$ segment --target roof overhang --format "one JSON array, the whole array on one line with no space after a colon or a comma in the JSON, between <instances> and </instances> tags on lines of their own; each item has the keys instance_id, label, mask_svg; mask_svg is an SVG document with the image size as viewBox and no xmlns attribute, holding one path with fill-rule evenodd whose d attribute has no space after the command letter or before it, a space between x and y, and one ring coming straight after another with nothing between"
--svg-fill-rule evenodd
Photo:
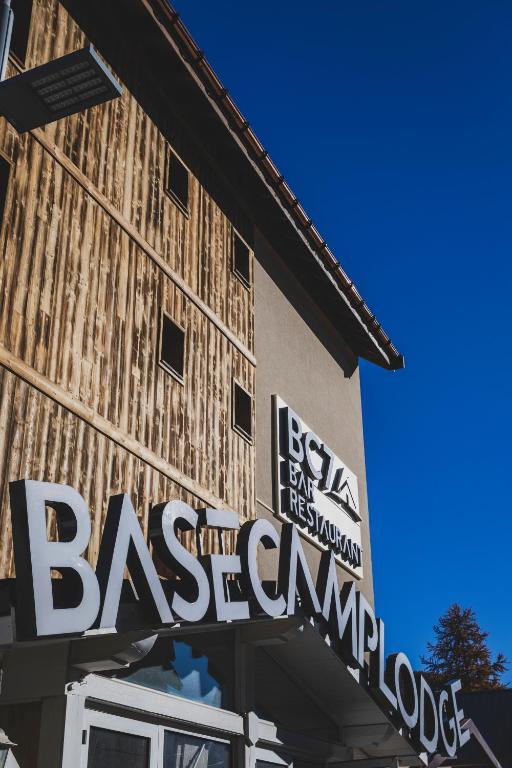
<instances>
[{"instance_id":1,"label":"roof overhang","mask_svg":"<svg viewBox=\"0 0 512 768\"><path fill-rule=\"evenodd\" d=\"M293 680L298 681L303 688L329 716L336 724L341 735L340 742L348 748L363 750L368 759L390 760L399 759L409 766L426 766L426 755L419 755L402 732L386 715L364 686L357 681L354 675L337 655L309 621L300 621L295 617L271 622L263 621L245 625L241 630L241 638L247 642L263 642L268 632L285 637L286 642L266 644L265 651ZM343 765L343 761L338 760L336 764ZM350 757L346 762L353 762Z\"/></svg>"},{"instance_id":2,"label":"roof overhang","mask_svg":"<svg viewBox=\"0 0 512 768\"><path fill-rule=\"evenodd\" d=\"M235 631L240 644L259 646L314 703L336 727L340 738L335 742L326 742L326 762L350 768L360 749L368 760L402 760L406 766L426 766L425 756L418 755L403 733L385 714L364 686L359 684L352 673L308 620L303 617L260 618L228 624L215 622L115 633L95 630L77 638L61 637L40 638L36 641L15 641L11 616L3 618L0 650L5 678L0 703L12 703L25 694L19 678L20 668L28 670L58 656L63 659L67 672L62 670L51 679L52 691L59 692L66 682L75 679L77 669L81 675L119 669L138 661L150 650L157 636L192 639ZM269 722L262 738L275 745L288 746L287 732ZM35 682L29 671L24 682L34 699L49 692L40 681ZM275 691L269 691L270 697L291 696L294 692L283 690L277 681ZM357 768L372 768L368 763L356 761ZM126 604L127 617L134 610ZM314 734L304 734L304 738L311 738Z\"/></svg>"},{"instance_id":3,"label":"roof overhang","mask_svg":"<svg viewBox=\"0 0 512 768\"><path fill-rule=\"evenodd\" d=\"M326 761L344 768L351 768L352 764L365 768L365 760L354 760L353 751L362 750L368 761L387 761L400 760L402 765L413 766L427 766L427 755L416 751L401 728L396 725L381 708L365 686L359 683L355 675L331 648L311 621L300 616L269 619L260 618L246 621L233 622L232 627L236 625L240 643L263 647L265 652L316 704L337 727L340 737L339 746L346 748L346 752L336 753ZM229 628L224 624L215 624L188 625L167 630L162 633L171 637L185 636L188 640L195 634L210 632L224 632ZM275 691L269 691L269 697L286 695L277 681ZM286 745L286 734L278 729L271 739L281 738Z\"/></svg>"}]
</instances>

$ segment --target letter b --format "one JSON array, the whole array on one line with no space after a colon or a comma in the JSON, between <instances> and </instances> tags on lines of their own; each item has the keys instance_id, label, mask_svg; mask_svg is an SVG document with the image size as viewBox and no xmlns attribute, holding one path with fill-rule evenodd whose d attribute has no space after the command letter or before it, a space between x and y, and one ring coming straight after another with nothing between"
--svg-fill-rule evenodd
<instances>
[{"instance_id":1,"label":"letter b","mask_svg":"<svg viewBox=\"0 0 512 768\"><path fill-rule=\"evenodd\" d=\"M82 496L70 486L24 479L10 484L11 511L16 579L16 629L18 637L32 637L83 632L92 626L98 614L100 603L100 591L94 571L82 555L88 545L91 533L91 526L88 508ZM62 583L63 591L69 586L75 594L69 599L74 603L73 607L55 607L51 572L53 568L63 575ZM47 541L46 506L56 510L59 541Z\"/></svg>"},{"instance_id":2,"label":"letter b","mask_svg":"<svg viewBox=\"0 0 512 768\"><path fill-rule=\"evenodd\" d=\"M304 448L301 440L302 436L302 427L300 419L290 407L280 408L279 415L281 421L280 428L282 437L280 450L282 455L286 456L294 462L301 463L304 458Z\"/></svg>"}]
</instances>

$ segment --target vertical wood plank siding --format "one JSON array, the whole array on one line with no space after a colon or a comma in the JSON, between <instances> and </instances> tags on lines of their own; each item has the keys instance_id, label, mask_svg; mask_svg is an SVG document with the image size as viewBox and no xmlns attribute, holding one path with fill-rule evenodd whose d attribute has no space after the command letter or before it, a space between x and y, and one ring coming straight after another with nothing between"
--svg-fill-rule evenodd
<instances>
[{"instance_id":1,"label":"vertical wood plank siding","mask_svg":"<svg viewBox=\"0 0 512 768\"><path fill-rule=\"evenodd\" d=\"M165 178L169 148L165 138L126 89L123 96L109 103L57 122L45 128L45 135L59 147L86 176L137 229L144 238L187 283L249 349L254 350L251 295L231 272L231 224L191 173L190 186L190 217L186 218L165 193ZM31 67L81 47L87 42L83 34L57 0L34 0L35 11L28 56Z\"/></svg>"},{"instance_id":2,"label":"vertical wood plank siding","mask_svg":"<svg viewBox=\"0 0 512 768\"><path fill-rule=\"evenodd\" d=\"M179 498L196 507L201 504L199 500L88 425L83 421L4 369L0 368L0 497L3 510L8 508L8 478L29 476L34 479L70 484L80 490L90 508L93 529L88 554L89 560L95 564L109 495L130 490L130 495L145 533L147 533L147 515L150 507L156 500ZM13 573L13 562L9 515L2 515L0 522L0 533L2 544L0 551L0 574L3 579Z\"/></svg>"},{"instance_id":3,"label":"vertical wood plank siding","mask_svg":"<svg viewBox=\"0 0 512 768\"><path fill-rule=\"evenodd\" d=\"M126 232L30 134L20 137L1 119L0 149L13 165L0 246L0 346L109 422L119 431L143 445L246 518L254 516L254 448L231 428L231 382L233 376L254 394L254 366ZM248 349L253 350L253 297L231 271L232 225L215 202L191 174L189 218L183 215L164 192L164 177L169 148L163 136L126 90L121 99L46 127L45 134L111 203ZM200 506L200 500L12 373L0 367L0 534L0 578L13 575L7 485L10 480L28 477L71 483L83 494L92 509L94 534L90 554L94 562L108 494L122 490L130 492L145 525L150 503L175 497ZM27 66L34 66L85 45L84 36L57 0L35 0ZM186 330L184 384L180 384L158 365L159 320L162 309Z\"/></svg>"}]
</instances>

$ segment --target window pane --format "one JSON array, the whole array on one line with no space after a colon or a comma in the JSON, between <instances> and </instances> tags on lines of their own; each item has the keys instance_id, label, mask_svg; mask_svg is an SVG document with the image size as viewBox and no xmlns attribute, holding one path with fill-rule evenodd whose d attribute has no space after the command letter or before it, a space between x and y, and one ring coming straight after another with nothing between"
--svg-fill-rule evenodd
<instances>
[{"instance_id":1,"label":"window pane","mask_svg":"<svg viewBox=\"0 0 512 768\"><path fill-rule=\"evenodd\" d=\"M149 768L150 740L144 737L99 728L91 727L90 732L88 763L88 768L136 768Z\"/></svg>"},{"instance_id":2,"label":"window pane","mask_svg":"<svg viewBox=\"0 0 512 768\"><path fill-rule=\"evenodd\" d=\"M246 286L246 287L250 287L250 257L248 248L238 235L234 232L234 243L233 266L235 272Z\"/></svg>"},{"instance_id":3,"label":"window pane","mask_svg":"<svg viewBox=\"0 0 512 768\"><path fill-rule=\"evenodd\" d=\"M248 438L252 438L252 397L236 382L234 382L233 395L234 399L233 406L233 423L235 427L243 432Z\"/></svg>"},{"instance_id":4,"label":"window pane","mask_svg":"<svg viewBox=\"0 0 512 768\"><path fill-rule=\"evenodd\" d=\"M184 356L185 332L164 313L162 313L161 328L161 338L160 361L165 367L181 379L183 378L184 370Z\"/></svg>"},{"instance_id":5,"label":"window pane","mask_svg":"<svg viewBox=\"0 0 512 768\"><path fill-rule=\"evenodd\" d=\"M180 204L186 211L188 208L188 189L189 177L188 170L175 154L171 152L169 160L168 177L168 191Z\"/></svg>"},{"instance_id":6,"label":"window pane","mask_svg":"<svg viewBox=\"0 0 512 768\"><path fill-rule=\"evenodd\" d=\"M10 164L4 157L0 155L0 229L3 223L4 215L5 205L8 192L9 180L11 168Z\"/></svg>"},{"instance_id":7,"label":"window pane","mask_svg":"<svg viewBox=\"0 0 512 768\"><path fill-rule=\"evenodd\" d=\"M146 687L217 707L226 707L225 686L219 678L219 674L214 671L207 657L196 653L188 643L161 638L156 643L148 655L139 664L132 664L128 669L115 672L113 676Z\"/></svg>"},{"instance_id":8,"label":"window pane","mask_svg":"<svg viewBox=\"0 0 512 768\"><path fill-rule=\"evenodd\" d=\"M14 15L14 19L11 42L11 51L23 65L25 62L29 36L33 2L30 0L11 0L11 5Z\"/></svg>"},{"instance_id":9,"label":"window pane","mask_svg":"<svg viewBox=\"0 0 512 768\"><path fill-rule=\"evenodd\" d=\"M163 768L229 768L230 749L228 744L212 741L198 737L166 731L164 742L164 761Z\"/></svg>"}]
</instances>

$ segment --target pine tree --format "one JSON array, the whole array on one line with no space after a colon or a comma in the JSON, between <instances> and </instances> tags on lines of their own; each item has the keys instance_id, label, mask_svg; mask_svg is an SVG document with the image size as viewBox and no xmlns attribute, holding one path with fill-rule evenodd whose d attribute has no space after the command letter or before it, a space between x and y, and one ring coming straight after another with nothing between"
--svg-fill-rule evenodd
<instances>
[{"instance_id":1,"label":"pine tree","mask_svg":"<svg viewBox=\"0 0 512 768\"><path fill-rule=\"evenodd\" d=\"M486 640L489 633L482 631L477 621L475 613L471 608L462 609L458 604L453 604L439 620L439 624L434 626L435 642L426 644L430 655L421 657L421 662L425 669L427 679L433 688L438 688L452 680L460 679L463 690L468 691L503 688L508 686L501 681L502 675L507 671L509 663L503 654L499 653L493 662Z\"/></svg>"}]
</instances>

